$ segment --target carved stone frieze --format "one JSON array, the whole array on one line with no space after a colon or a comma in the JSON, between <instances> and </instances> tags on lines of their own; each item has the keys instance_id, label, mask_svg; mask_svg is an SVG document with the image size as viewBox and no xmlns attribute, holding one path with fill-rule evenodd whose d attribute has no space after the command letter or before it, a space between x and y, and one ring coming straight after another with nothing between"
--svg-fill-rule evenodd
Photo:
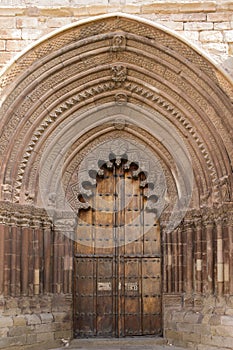
<instances>
[{"instance_id":1,"label":"carved stone frieze","mask_svg":"<svg viewBox=\"0 0 233 350\"><path fill-rule=\"evenodd\" d=\"M0 222L11 226L22 226L39 227L43 227L47 226L52 227L51 219L48 216L45 210L41 208L37 208L32 205L28 205L14 204L9 202L3 201L5 202L0 202Z\"/></svg>"}]
</instances>

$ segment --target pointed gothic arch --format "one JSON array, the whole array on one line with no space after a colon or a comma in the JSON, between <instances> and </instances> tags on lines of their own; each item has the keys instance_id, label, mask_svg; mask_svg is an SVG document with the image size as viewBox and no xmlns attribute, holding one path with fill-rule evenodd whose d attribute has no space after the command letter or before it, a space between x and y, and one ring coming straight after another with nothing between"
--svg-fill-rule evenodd
<instances>
[{"instance_id":1,"label":"pointed gothic arch","mask_svg":"<svg viewBox=\"0 0 233 350\"><path fill-rule=\"evenodd\" d=\"M232 130L232 81L201 52L172 32L160 26L137 17L119 14L94 17L63 28L40 41L16 59L5 71L1 78L0 139L1 226L0 247L0 267L0 293L6 296L35 295L46 293L70 294L72 289L72 245L69 240L75 228L74 215L70 208L59 206L66 196L71 178L81 161L94 146L111 139L115 134L143 145L154 154L161 163L168 186L167 204L161 216L162 244L164 258L163 279L164 309L176 303L183 306L182 296L190 301L191 308L195 303L196 296L204 303L203 295L233 295L232 240L232 165L233 153ZM17 232L22 241L20 246L21 260L8 260L7 241L11 241ZM166 231L165 228L169 220L178 224ZM30 240L36 248L34 255L30 253ZM58 181L62 179L62 192L57 191ZM193 184L188 176L193 172Z\"/></svg>"}]
</instances>

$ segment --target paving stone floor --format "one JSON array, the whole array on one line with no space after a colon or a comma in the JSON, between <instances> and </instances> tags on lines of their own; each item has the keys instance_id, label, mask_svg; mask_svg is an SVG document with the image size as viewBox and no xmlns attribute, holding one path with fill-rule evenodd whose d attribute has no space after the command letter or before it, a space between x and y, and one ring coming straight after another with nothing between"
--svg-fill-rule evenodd
<instances>
[{"instance_id":1,"label":"paving stone floor","mask_svg":"<svg viewBox=\"0 0 233 350\"><path fill-rule=\"evenodd\" d=\"M167 344L164 339L160 338L146 338L135 337L131 338L109 339L76 339L72 341L68 347L63 347L52 350L76 349L83 350L123 350L127 349L132 350L181 350L185 348L176 347L171 344Z\"/></svg>"}]
</instances>

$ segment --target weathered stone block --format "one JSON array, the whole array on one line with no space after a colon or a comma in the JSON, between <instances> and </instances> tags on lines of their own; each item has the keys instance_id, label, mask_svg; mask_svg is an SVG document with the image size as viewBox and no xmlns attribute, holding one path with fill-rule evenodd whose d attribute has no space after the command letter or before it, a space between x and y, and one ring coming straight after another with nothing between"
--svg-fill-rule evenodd
<instances>
[{"instance_id":1,"label":"weathered stone block","mask_svg":"<svg viewBox=\"0 0 233 350\"><path fill-rule=\"evenodd\" d=\"M218 336L206 335L202 335L201 338L201 343L204 344L215 346L221 348L219 349L223 349L225 347L231 349L232 347L232 337L224 337Z\"/></svg>"},{"instance_id":2,"label":"weathered stone block","mask_svg":"<svg viewBox=\"0 0 233 350\"><path fill-rule=\"evenodd\" d=\"M183 30L183 26L184 26L183 22L167 21L156 21L160 24L164 25L164 26L174 30L182 31Z\"/></svg>"},{"instance_id":3,"label":"weathered stone block","mask_svg":"<svg viewBox=\"0 0 233 350\"><path fill-rule=\"evenodd\" d=\"M229 326L233 326L233 317L231 316L221 316L220 321L221 319L221 324L224 325Z\"/></svg>"},{"instance_id":4,"label":"weathered stone block","mask_svg":"<svg viewBox=\"0 0 233 350\"><path fill-rule=\"evenodd\" d=\"M228 12L223 12L219 11L215 13L208 13L207 16L207 21L216 22L218 22L223 21L221 22L227 21L231 21L232 19L232 13Z\"/></svg>"},{"instance_id":5,"label":"weathered stone block","mask_svg":"<svg viewBox=\"0 0 233 350\"><path fill-rule=\"evenodd\" d=\"M170 313L172 316L172 321L178 322L182 322L184 321L184 317L186 313L187 312L182 311L178 311L171 314L172 313Z\"/></svg>"},{"instance_id":6,"label":"weathered stone block","mask_svg":"<svg viewBox=\"0 0 233 350\"><path fill-rule=\"evenodd\" d=\"M70 319L70 315L65 312L54 312L53 314L55 322L60 322L69 321Z\"/></svg>"},{"instance_id":7,"label":"weathered stone block","mask_svg":"<svg viewBox=\"0 0 233 350\"><path fill-rule=\"evenodd\" d=\"M188 311L184 317L184 321L188 323L196 324L201 323L201 321L203 317L203 315L199 313L197 313L190 311L189 313Z\"/></svg>"},{"instance_id":8,"label":"weathered stone block","mask_svg":"<svg viewBox=\"0 0 233 350\"><path fill-rule=\"evenodd\" d=\"M203 30L207 31L208 30L212 30L213 28L213 23L209 22L188 22L184 24L184 30L199 30L203 31Z\"/></svg>"},{"instance_id":9,"label":"weathered stone block","mask_svg":"<svg viewBox=\"0 0 233 350\"><path fill-rule=\"evenodd\" d=\"M180 336L180 332L172 330L167 330L166 328L165 333L165 338L169 340L169 339L173 341L176 340L180 340L181 334Z\"/></svg>"},{"instance_id":10,"label":"weathered stone block","mask_svg":"<svg viewBox=\"0 0 233 350\"><path fill-rule=\"evenodd\" d=\"M223 41L223 35L221 31L203 31L201 32L200 33L200 41L203 42L217 42L219 43Z\"/></svg>"},{"instance_id":11,"label":"weathered stone block","mask_svg":"<svg viewBox=\"0 0 233 350\"><path fill-rule=\"evenodd\" d=\"M107 12L107 7L102 5L93 5L91 6L87 6L87 10L89 15L98 15L103 14Z\"/></svg>"},{"instance_id":12,"label":"weathered stone block","mask_svg":"<svg viewBox=\"0 0 233 350\"><path fill-rule=\"evenodd\" d=\"M11 327L13 326L13 319L12 317L2 316L0 318L0 328Z\"/></svg>"},{"instance_id":13,"label":"weathered stone block","mask_svg":"<svg viewBox=\"0 0 233 350\"><path fill-rule=\"evenodd\" d=\"M39 38L45 34L47 34L41 30L30 28L23 28L22 31L22 39L25 40L35 40Z\"/></svg>"},{"instance_id":14,"label":"weathered stone block","mask_svg":"<svg viewBox=\"0 0 233 350\"><path fill-rule=\"evenodd\" d=\"M21 17L16 19L16 27L19 28L37 28L38 26L38 18L28 17Z\"/></svg>"},{"instance_id":15,"label":"weathered stone block","mask_svg":"<svg viewBox=\"0 0 233 350\"><path fill-rule=\"evenodd\" d=\"M204 334L202 335L210 334L211 326L207 324L197 324L195 325L194 326L194 332L198 334Z\"/></svg>"},{"instance_id":16,"label":"weathered stone block","mask_svg":"<svg viewBox=\"0 0 233 350\"><path fill-rule=\"evenodd\" d=\"M67 311L68 313L71 309L72 305L72 297L71 300L68 296L67 298L63 295L55 295L52 301L52 311L57 312L62 312Z\"/></svg>"},{"instance_id":17,"label":"weathered stone block","mask_svg":"<svg viewBox=\"0 0 233 350\"><path fill-rule=\"evenodd\" d=\"M37 333L41 333L54 332L55 328L55 324L53 323L49 323L51 324L43 324L35 325L35 332Z\"/></svg>"},{"instance_id":18,"label":"weathered stone block","mask_svg":"<svg viewBox=\"0 0 233 350\"><path fill-rule=\"evenodd\" d=\"M64 18L48 18L47 23L46 21L46 25L50 28L59 28L70 23L71 23L71 19L70 17L66 17Z\"/></svg>"},{"instance_id":19,"label":"weathered stone block","mask_svg":"<svg viewBox=\"0 0 233 350\"><path fill-rule=\"evenodd\" d=\"M0 348L15 346L20 346L26 343L26 335L20 335L22 336L14 337L9 337L1 339L0 340Z\"/></svg>"},{"instance_id":20,"label":"weathered stone block","mask_svg":"<svg viewBox=\"0 0 233 350\"><path fill-rule=\"evenodd\" d=\"M206 16L208 16L204 13L174 13L176 14L171 14L171 19L174 21L191 22L198 21L196 22L206 21Z\"/></svg>"},{"instance_id":21,"label":"weathered stone block","mask_svg":"<svg viewBox=\"0 0 233 350\"><path fill-rule=\"evenodd\" d=\"M200 343L201 339L201 335L193 332L189 332L185 333L185 331L182 335L183 341L185 342Z\"/></svg>"},{"instance_id":22,"label":"weathered stone block","mask_svg":"<svg viewBox=\"0 0 233 350\"><path fill-rule=\"evenodd\" d=\"M221 319L220 315L212 315L209 321L209 324L212 325L220 325L221 323Z\"/></svg>"},{"instance_id":23,"label":"weathered stone block","mask_svg":"<svg viewBox=\"0 0 233 350\"><path fill-rule=\"evenodd\" d=\"M14 316L13 319L14 326L26 326L26 320L24 316Z\"/></svg>"},{"instance_id":24,"label":"weathered stone block","mask_svg":"<svg viewBox=\"0 0 233 350\"><path fill-rule=\"evenodd\" d=\"M6 41L4 40L0 40L0 51L4 51L6 47Z\"/></svg>"},{"instance_id":25,"label":"weathered stone block","mask_svg":"<svg viewBox=\"0 0 233 350\"><path fill-rule=\"evenodd\" d=\"M37 341L37 334L33 333L32 334L28 334L26 335L27 337L26 341L28 345L29 344L35 344Z\"/></svg>"},{"instance_id":26,"label":"weathered stone block","mask_svg":"<svg viewBox=\"0 0 233 350\"><path fill-rule=\"evenodd\" d=\"M19 327L14 327L9 330L9 336L11 337L15 337L23 335L21 334L26 334L30 332L30 328L26 326L17 326Z\"/></svg>"},{"instance_id":27,"label":"weathered stone block","mask_svg":"<svg viewBox=\"0 0 233 350\"><path fill-rule=\"evenodd\" d=\"M214 54L227 53L228 47L228 45L227 44L219 43L206 43L208 44L203 44L203 46L202 47L209 52L213 53Z\"/></svg>"},{"instance_id":28,"label":"weathered stone block","mask_svg":"<svg viewBox=\"0 0 233 350\"><path fill-rule=\"evenodd\" d=\"M230 296L227 301L227 306L233 309L233 296Z\"/></svg>"},{"instance_id":29,"label":"weathered stone block","mask_svg":"<svg viewBox=\"0 0 233 350\"><path fill-rule=\"evenodd\" d=\"M202 320L202 324L209 324L210 323L210 319L214 316L211 314L207 314L205 315L204 315Z\"/></svg>"},{"instance_id":30,"label":"weathered stone block","mask_svg":"<svg viewBox=\"0 0 233 350\"><path fill-rule=\"evenodd\" d=\"M7 337L9 332L9 328L7 327L3 328L0 328L0 338Z\"/></svg>"},{"instance_id":31,"label":"weathered stone block","mask_svg":"<svg viewBox=\"0 0 233 350\"><path fill-rule=\"evenodd\" d=\"M16 18L12 17L1 17L1 27L4 28L8 29L12 28L16 28Z\"/></svg>"},{"instance_id":32,"label":"weathered stone block","mask_svg":"<svg viewBox=\"0 0 233 350\"><path fill-rule=\"evenodd\" d=\"M41 322L43 323L47 323L45 324L53 322L54 318L52 314L50 313L43 313L38 316L41 318Z\"/></svg>"},{"instance_id":33,"label":"weathered stone block","mask_svg":"<svg viewBox=\"0 0 233 350\"><path fill-rule=\"evenodd\" d=\"M200 344L198 344L197 349L198 350L219 350L219 348L214 346L210 346L205 344L206 345Z\"/></svg>"},{"instance_id":34,"label":"weathered stone block","mask_svg":"<svg viewBox=\"0 0 233 350\"><path fill-rule=\"evenodd\" d=\"M225 31L224 34L224 39L226 42L230 42L233 43L233 30L228 30L230 31Z\"/></svg>"},{"instance_id":35,"label":"weathered stone block","mask_svg":"<svg viewBox=\"0 0 233 350\"><path fill-rule=\"evenodd\" d=\"M63 331L56 332L55 335L55 339L68 338L72 338L72 335L73 331L71 330L61 330Z\"/></svg>"},{"instance_id":36,"label":"weathered stone block","mask_svg":"<svg viewBox=\"0 0 233 350\"><path fill-rule=\"evenodd\" d=\"M53 341L54 339L54 333L50 332L51 333L38 333L37 336L37 342L48 341Z\"/></svg>"},{"instance_id":37,"label":"weathered stone block","mask_svg":"<svg viewBox=\"0 0 233 350\"><path fill-rule=\"evenodd\" d=\"M228 308L225 312L225 315L232 316L233 316L233 308L229 309Z\"/></svg>"},{"instance_id":38,"label":"weathered stone block","mask_svg":"<svg viewBox=\"0 0 233 350\"><path fill-rule=\"evenodd\" d=\"M219 325L217 326L212 326L211 329L211 334L215 336L215 335L225 337L232 337L233 339L233 326L225 326Z\"/></svg>"},{"instance_id":39,"label":"weathered stone block","mask_svg":"<svg viewBox=\"0 0 233 350\"><path fill-rule=\"evenodd\" d=\"M21 30L19 29L0 29L0 35L1 39L21 39Z\"/></svg>"},{"instance_id":40,"label":"weathered stone block","mask_svg":"<svg viewBox=\"0 0 233 350\"><path fill-rule=\"evenodd\" d=\"M27 319L27 324L30 325L34 325L41 324L41 320L39 316L35 314L30 314L32 315L25 315L26 321Z\"/></svg>"},{"instance_id":41,"label":"weathered stone block","mask_svg":"<svg viewBox=\"0 0 233 350\"><path fill-rule=\"evenodd\" d=\"M229 22L216 22L218 23L214 23L214 30L230 30L231 28L231 23Z\"/></svg>"},{"instance_id":42,"label":"weathered stone block","mask_svg":"<svg viewBox=\"0 0 233 350\"><path fill-rule=\"evenodd\" d=\"M124 12L134 14L138 14L140 13L140 9L141 9L139 5L133 4L128 4L124 6L124 9L123 7Z\"/></svg>"},{"instance_id":43,"label":"weathered stone block","mask_svg":"<svg viewBox=\"0 0 233 350\"><path fill-rule=\"evenodd\" d=\"M24 49L29 42L26 42L22 40L6 40L6 51L20 51Z\"/></svg>"},{"instance_id":44,"label":"weathered stone block","mask_svg":"<svg viewBox=\"0 0 233 350\"><path fill-rule=\"evenodd\" d=\"M177 330L182 333L184 332L193 333L194 331L194 325L189 323L177 323Z\"/></svg>"}]
</instances>

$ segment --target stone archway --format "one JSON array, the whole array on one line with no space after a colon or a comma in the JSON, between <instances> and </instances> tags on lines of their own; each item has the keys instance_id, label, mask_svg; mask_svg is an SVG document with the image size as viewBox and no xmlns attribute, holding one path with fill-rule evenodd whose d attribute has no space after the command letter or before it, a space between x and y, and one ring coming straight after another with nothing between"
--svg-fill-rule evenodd
<instances>
[{"instance_id":1,"label":"stone archway","mask_svg":"<svg viewBox=\"0 0 233 350\"><path fill-rule=\"evenodd\" d=\"M36 295L41 303L48 294L53 297L69 298L72 294L73 254L73 239L76 214L66 199L70 175L85 156L85 149L114 133L132 139L137 139L154 153L161 163L167 185L164 210L161 215L162 247L164 259L162 288L165 320L164 325L166 337L171 337L174 332L166 318L168 313L176 320L178 305L184 321L187 310L205 314L205 297L222 296L225 308L229 306L227 296L233 295L232 238L232 161L233 157L232 136L232 82L201 53L173 33L159 26L132 16L114 14L76 23L61 30L43 40L21 56L7 69L1 78L0 141L1 221L0 268L0 293L7 299L22 296L27 300Z\"/></svg>"}]
</instances>

